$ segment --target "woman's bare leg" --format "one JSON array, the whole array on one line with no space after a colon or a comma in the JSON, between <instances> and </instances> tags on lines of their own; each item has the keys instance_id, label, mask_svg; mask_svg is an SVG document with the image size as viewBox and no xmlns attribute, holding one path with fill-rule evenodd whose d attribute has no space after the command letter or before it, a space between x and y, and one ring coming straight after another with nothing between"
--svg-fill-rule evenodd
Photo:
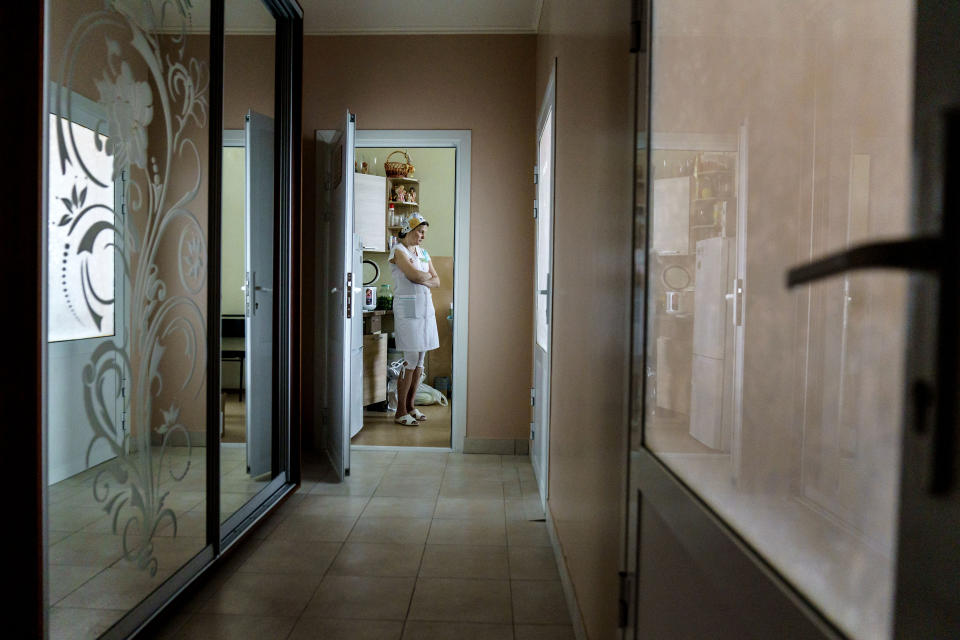
<instances>
[{"instance_id":1,"label":"woman's bare leg","mask_svg":"<svg viewBox=\"0 0 960 640\"><path fill-rule=\"evenodd\" d=\"M408 412L413 412L415 405L415 398L417 390L418 389L422 373L422 367L417 367L413 370L413 374L409 383L409 388L406 405Z\"/></svg>"},{"instance_id":2,"label":"woman's bare leg","mask_svg":"<svg viewBox=\"0 0 960 640\"><path fill-rule=\"evenodd\" d=\"M408 399L409 389L411 385L413 371L409 370L404 367L402 375L398 378L397 387L397 404L396 417L399 418L407 414L412 410L412 406L408 405Z\"/></svg>"}]
</instances>

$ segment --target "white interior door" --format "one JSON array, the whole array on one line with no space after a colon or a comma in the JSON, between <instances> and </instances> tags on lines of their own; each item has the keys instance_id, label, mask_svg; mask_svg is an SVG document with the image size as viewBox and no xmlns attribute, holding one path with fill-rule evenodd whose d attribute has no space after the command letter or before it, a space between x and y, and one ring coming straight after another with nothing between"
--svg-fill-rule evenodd
<instances>
[{"instance_id":1,"label":"white interior door","mask_svg":"<svg viewBox=\"0 0 960 640\"><path fill-rule=\"evenodd\" d=\"M273 372L274 251L274 119L249 110L246 118L245 131L246 145L246 207L245 211L246 297L245 313L246 317L246 441L248 474L254 477L271 472Z\"/></svg>"},{"instance_id":2,"label":"white interior door","mask_svg":"<svg viewBox=\"0 0 960 640\"><path fill-rule=\"evenodd\" d=\"M345 436L346 455L349 456L350 439L363 428L363 352L362 279L362 243L359 233L353 233L351 269L352 278L351 301L348 317L350 344L350 382L349 429ZM349 469L349 457L347 457L347 469Z\"/></svg>"},{"instance_id":3,"label":"white interior door","mask_svg":"<svg viewBox=\"0 0 960 640\"><path fill-rule=\"evenodd\" d=\"M531 456L544 508L548 494L550 379L551 324L552 304L552 242L554 142L554 75L551 77L538 122L537 137L537 173L535 220L536 233L535 300L535 334L533 360L534 386L532 394L533 410L533 422L531 426Z\"/></svg>"},{"instance_id":4,"label":"white interior door","mask_svg":"<svg viewBox=\"0 0 960 640\"><path fill-rule=\"evenodd\" d=\"M335 472L341 480L349 471L351 415L351 323L357 298L354 292L355 285L353 267L354 256L353 185L353 173L355 117L347 110L343 129L333 132L317 132L318 155L326 165L326 170L321 173L324 183L326 215L329 223L328 247L326 320L327 332L327 359L328 421L325 427L323 444Z\"/></svg>"}]
</instances>

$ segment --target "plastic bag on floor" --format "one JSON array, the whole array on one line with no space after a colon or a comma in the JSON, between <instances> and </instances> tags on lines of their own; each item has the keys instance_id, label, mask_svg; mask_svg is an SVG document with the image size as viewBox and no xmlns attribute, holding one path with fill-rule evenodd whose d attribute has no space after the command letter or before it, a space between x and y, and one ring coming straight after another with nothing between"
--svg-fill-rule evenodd
<instances>
[{"instance_id":1,"label":"plastic bag on floor","mask_svg":"<svg viewBox=\"0 0 960 640\"><path fill-rule=\"evenodd\" d=\"M444 394L432 387L424 383L421 383L415 396L415 404L420 405L426 405L439 404L442 406L448 406L448 401Z\"/></svg>"},{"instance_id":2,"label":"plastic bag on floor","mask_svg":"<svg viewBox=\"0 0 960 640\"><path fill-rule=\"evenodd\" d=\"M388 364L387 371L387 410L390 412L395 412L397 408L397 385L398 379L403 369L404 359L399 360Z\"/></svg>"}]
</instances>

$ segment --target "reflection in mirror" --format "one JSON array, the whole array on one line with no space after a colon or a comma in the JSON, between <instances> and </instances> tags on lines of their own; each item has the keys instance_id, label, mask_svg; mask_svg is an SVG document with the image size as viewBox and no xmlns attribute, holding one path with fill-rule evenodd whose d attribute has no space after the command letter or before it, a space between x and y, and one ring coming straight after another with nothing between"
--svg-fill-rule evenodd
<instances>
[{"instance_id":1,"label":"reflection in mirror","mask_svg":"<svg viewBox=\"0 0 960 640\"><path fill-rule=\"evenodd\" d=\"M226 3L224 59L224 133L222 185L221 322L221 427L220 431L221 481L221 523L231 516L269 483L279 472L274 453L273 386L273 224L274 216L273 157L273 122L275 79L275 20L261 0L239 0Z\"/></svg>"},{"instance_id":2,"label":"reflection in mirror","mask_svg":"<svg viewBox=\"0 0 960 640\"><path fill-rule=\"evenodd\" d=\"M726 13L696 11L696 0L654 4L652 66L649 240L645 388L642 442L844 633L855 638L889 638L895 552L905 336L907 275L863 271L789 291L783 276L789 267L863 241L907 234L909 218L911 50L914 3L902 0L878 3L841 0L770 5L743 0L725 1Z\"/></svg>"},{"instance_id":3,"label":"reflection in mirror","mask_svg":"<svg viewBox=\"0 0 960 640\"><path fill-rule=\"evenodd\" d=\"M190 26L210 19L184 3L150 3L49 0L49 32L47 156L47 432L49 618L51 638L100 635L205 546L205 446L207 221L203 194L207 179L207 115L209 76L209 41Z\"/></svg>"}]
</instances>

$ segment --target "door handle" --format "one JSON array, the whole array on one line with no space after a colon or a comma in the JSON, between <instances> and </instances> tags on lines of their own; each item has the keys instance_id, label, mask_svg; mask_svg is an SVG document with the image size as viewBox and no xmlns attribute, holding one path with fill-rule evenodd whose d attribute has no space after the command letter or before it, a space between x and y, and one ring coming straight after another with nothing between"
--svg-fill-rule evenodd
<instances>
[{"instance_id":1,"label":"door handle","mask_svg":"<svg viewBox=\"0 0 960 640\"><path fill-rule=\"evenodd\" d=\"M927 236L910 239L862 244L789 269L786 278L787 287L791 288L851 271L874 268L918 270L938 270L942 264L941 253L942 242L940 238Z\"/></svg>"}]
</instances>

